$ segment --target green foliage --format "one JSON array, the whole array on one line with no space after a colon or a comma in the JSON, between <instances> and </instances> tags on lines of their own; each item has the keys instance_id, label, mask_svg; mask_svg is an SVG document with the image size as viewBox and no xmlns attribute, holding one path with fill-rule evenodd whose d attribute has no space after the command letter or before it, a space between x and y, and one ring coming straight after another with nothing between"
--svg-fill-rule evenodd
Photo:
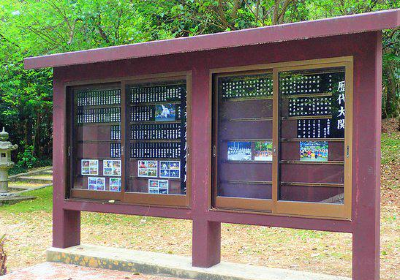
<instances>
[{"instance_id":1,"label":"green foliage","mask_svg":"<svg viewBox=\"0 0 400 280\"><path fill-rule=\"evenodd\" d=\"M32 212L43 211L51 214L52 208L53 187L47 187L41 189L24 193L24 195L29 196L35 196L37 199L24 201L14 204L5 204L0 207L0 212L14 213L30 213Z\"/></svg>"},{"instance_id":2,"label":"green foliage","mask_svg":"<svg viewBox=\"0 0 400 280\"><path fill-rule=\"evenodd\" d=\"M400 163L400 133L398 132L396 133L392 133L390 134L386 133L382 133L381 147L382 155L382 164L395 163Z\"/></svg>"},{"instance_id":3,"label":"green foliage","mask_svg":"<svg viewBox=\"0 0 400 280\"><path fill-rule=\"evenodd\" d=\"M23 152L25 147L33 146L33 156L39 159L50 158L52 150L52 69L28 71L23 69L23 58L31 56L133 43L218 32L308 20L394 8L399 8L400 0L345 0L341 1L323 0L191 0L172 0L168 1L152 0L132 0L128 1L116 0L24 0L0 0L0 127L4 125L9 132L11 141L20 145L19 152ZM399 31L385 31L383 39L383 82L383 117L394 117L399 115L400 100L399 81Z\"/></svg>"},{"instance_id":4,"label":"green foliage","mask_svg":"<svg viewBox=\"0 0 400 280\"><path fill-rule=\"evenodd\" d=\"M33 154L34 147L31 145L27 145L29 146L25 146L23 153L19 153L18 155L18 159L17 166L31 168L35 166L35 164L37 161L38 160Z\"/></svg>"},{"instance_id":5,"label":"green foliage","mask_svg":"<svg viewBox=\"0 0 400 280\"><path fill-rule=\"evenodd\" d=\"M28 172L30 168L29 168L25 165L19 162L17 162L17 164L12 167L9 171L9 175L14 175L16 174ZM51 166L52 164L52 160L51 158L37 159L36 157L35 163L30 166L32 166L31 168L35 168L42 167Z\"/></svg>"}]
</instances>

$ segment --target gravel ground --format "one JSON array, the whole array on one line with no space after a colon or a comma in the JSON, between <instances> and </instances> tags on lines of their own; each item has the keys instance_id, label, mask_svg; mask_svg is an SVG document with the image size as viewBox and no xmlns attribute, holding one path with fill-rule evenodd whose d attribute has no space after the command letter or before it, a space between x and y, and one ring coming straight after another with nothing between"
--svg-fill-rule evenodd
<instances>
[{"instance_id":1,"label":"gravel ground","mask_svg":"<svg viewBox=\"0 0 400 280\"><path fill-rule=\"evenodd\" d=\"M125 280L129 279L134 280L178 280L175 278L146 275L138 274L136 275L132 273L126 272L92 268L83 267L72 265L49 263L46 262L27 268L18 271L7 275L0 278L2 280L78 280L101 280L105 279L110 280Z\"/></svg>"}]
</instances>

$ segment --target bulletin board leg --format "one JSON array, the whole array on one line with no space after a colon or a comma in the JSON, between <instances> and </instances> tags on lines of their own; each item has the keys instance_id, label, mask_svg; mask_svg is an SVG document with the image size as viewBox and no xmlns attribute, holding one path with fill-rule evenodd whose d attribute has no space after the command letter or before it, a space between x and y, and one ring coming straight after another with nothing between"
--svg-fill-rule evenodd
<instances>
[{"instance_id":1,"label":"bulletin board leg","mask_svg":"<svg viewBox=\"0 0 400 280\"><path fill-rule=\"evenodd\" d=\"M81 217L80 211L73 211L61 209L58 210L54 209L53 216L53 247L60 248L65 248L73 246L76 246L80 244Z\"/></svg>"},{"instance_id":2,"label":"bulletin board leg","mask_svg":"<svg viewBox=\"0 0 400 280\"><path fill-rule=\"evenodd\" d=\"M353 233L353 256L352 254L353 262L352 260L353 278L355 280L376 280L380 279L380 252L379 235L373 234L375 229L368 230L364 229L365 230Z\"/></svg>"},{"instance_id":3,"label":"bulletin board leg","mask_svg":"<svg viewBox=\"0 0 400 280\"><path fill-rule=\"evenodd\" d=\"M192 265L196 267L210 267L219 263L220 262L221 240L221 223L217 222L212 222L204 220L193 220L192 255Z\"/></svg>"},{"instance_id":4,"label":"bulletin board leg","mask_svg":"<svg viewBox=\"0 0 400 280\"><path fill-rule=\"evenodd\" d=\"M382 51L381 32L372 33L370 42L371 50L365 59L361 59L356 62L355 67L359 76L355 79L356 91L359 95L356 100L355 106L357 114L355 121L357 141L356 146L357 153L356 155L358 166L356 166L356 183L354 183L353 192L355 195L353 219L354 228L353 233L353 279L360 280L376 280L380 279L380 195L381 141L381 111L382 89Z\"/></svg>"}]
</instances>

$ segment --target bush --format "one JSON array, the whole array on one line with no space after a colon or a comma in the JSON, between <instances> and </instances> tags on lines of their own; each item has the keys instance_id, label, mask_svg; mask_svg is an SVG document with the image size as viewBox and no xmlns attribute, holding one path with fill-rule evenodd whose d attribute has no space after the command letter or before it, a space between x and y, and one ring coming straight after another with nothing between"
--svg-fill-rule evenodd
<instances>
[{"instance_id":1,"label":"bush","mask_svg":"<svg viewBox=\"0 0 400 280\"><path fill-rule=\"evenodd\" d=\"M24 150L24 152L20 154L19 153L17 157L18 159L17 166L22 168L27 167L25 168L30 168L34 167L38 159L33 155L34 149L35 148L31 145L25 145Z\"/></svg>"},{"instance_id":2,"label":"bush","mask_svg":"<svg viewBox=\"0 0 400 280\"><path fill-rule=\"evenodd\" d=\"M9 170L9 175L13 175L26 172L30 170L29 169L38 167L51 166L52 164L52 159L50 158L39 158L34 155L34 147L31 145L26 145L22 143L21 147L23 147L23 152L17 154L17 161L15 165Z\"/></svg>"},{"instance_id":3,"label":"bush","mask_svg":"<svg viewBox=\"0 0 400 280\"><path fill-rule=\"evenodd\" d=\"M5 275L7 271L6 266L7 255L6 254L4 248L5 239L5 235L4 234L1 238L0 236L0 276L1 276Z\"/></svg>"}]
</instances>

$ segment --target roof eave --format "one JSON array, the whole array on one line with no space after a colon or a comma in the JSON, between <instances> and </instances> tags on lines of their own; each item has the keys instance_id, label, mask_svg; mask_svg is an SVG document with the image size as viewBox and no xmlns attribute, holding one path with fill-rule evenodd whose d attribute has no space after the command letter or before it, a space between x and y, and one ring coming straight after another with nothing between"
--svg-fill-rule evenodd
<instances>
[{"instance_id":1,"label":"roof eave","mask_svg":"<svg viewBox=\"0 0 400 280\"><path fill-rule=\"evenodd\" d=\"M376 31L399 27L400 23L400 9L391 10L332 18L264 27L190 37L148 42L72 52L62 53L35 57L25 58L24 63L25 69L33 69L95 63L119 60L184 53L254 45L306 39Z\"/></svg>"}]
</instances>

